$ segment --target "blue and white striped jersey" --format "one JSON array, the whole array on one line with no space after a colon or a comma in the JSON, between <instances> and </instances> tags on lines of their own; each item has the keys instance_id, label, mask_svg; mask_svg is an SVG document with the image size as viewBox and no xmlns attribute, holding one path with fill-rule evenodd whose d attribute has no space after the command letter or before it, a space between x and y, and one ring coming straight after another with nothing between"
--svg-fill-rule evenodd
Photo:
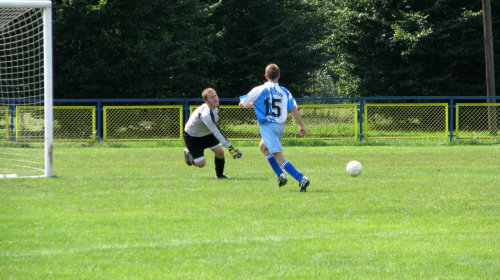
<instances>
[{"instance_id":1,"label":"blue and white striped jersey","mask_svg":"<svg viewBox=\"0 0 500 280\"><path fill-rule=\"evenodd\" d=\"M286 88L279 86L278 82L272 82L268 81L260 86L254 88L247 94L239 97L241 102L245 106L252 101L254 104L254 110L259 124L263 124L267 122L283 123L286 121L288 113L295 107L298 107L290 92Z\"/></svg>"}]
</instances>

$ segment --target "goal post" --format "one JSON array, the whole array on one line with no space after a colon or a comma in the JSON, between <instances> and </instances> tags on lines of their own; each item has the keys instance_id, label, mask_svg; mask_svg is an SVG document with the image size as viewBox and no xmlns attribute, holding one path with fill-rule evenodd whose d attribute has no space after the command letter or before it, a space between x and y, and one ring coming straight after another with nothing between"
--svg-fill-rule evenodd
<instances>
[{"instance_id":1,"label":"goal post","mask_svg":"<svg viewBox=\"0 0 500 280\"><path fill-rule=\"evenodd\" d=\"M17 177L53 177L53 112L52 47L52 1L24 1L14 0L6 1L0 0L0 178ZM20 111L15 108L22 107L27 109Z\"/></svg>"}]
</instances>

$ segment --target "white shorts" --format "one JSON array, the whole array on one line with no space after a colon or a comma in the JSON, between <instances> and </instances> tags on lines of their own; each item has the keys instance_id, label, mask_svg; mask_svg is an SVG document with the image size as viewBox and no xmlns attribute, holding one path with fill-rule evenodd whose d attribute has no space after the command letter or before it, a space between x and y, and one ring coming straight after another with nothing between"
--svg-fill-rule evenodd
<instances>
[{"instance_id":1,"label":"white shorts","mask_svg":"<svg viewBox=\"0 0 500 280\"><path fill-rule=\"evenodd\" d=\"M284 123L277 123L267 122L269 123L260 124L260 132L264 143L272 155L273 154L278 152L282 152L281 137L282 139L284 128Z\"/></svg>"}]
</instances>

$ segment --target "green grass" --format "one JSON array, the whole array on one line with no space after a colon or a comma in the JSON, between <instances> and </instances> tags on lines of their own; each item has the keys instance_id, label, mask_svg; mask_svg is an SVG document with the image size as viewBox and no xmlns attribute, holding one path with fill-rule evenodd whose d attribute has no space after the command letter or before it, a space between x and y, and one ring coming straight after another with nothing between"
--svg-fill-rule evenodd
<instances>
[{"instance_id":1,"label":"green grass","mask_svg":"<svg viewBox=\"0 0 500 280\"><path fill-rule=\"evenodd\" d=\"M223 181L214 179L213 156L207 151L208 166L202 169L188 167L183 161L182 146L166 144L155 147L94 146L86 148L57 147L54 151L55 178L23 179L0 179L0 279L498 279L500 275L500 145L377 145L285 147L285 156L312 180L307 193L298 193L298 184L292 178L287 186L278 189L275 177L255 143L240 146L244 154L240 160L227 159L226 172L232 179ZM364 173L357 178L348 177L344 166L353 158L364 164Z\"/></svg>"}]
</instances>

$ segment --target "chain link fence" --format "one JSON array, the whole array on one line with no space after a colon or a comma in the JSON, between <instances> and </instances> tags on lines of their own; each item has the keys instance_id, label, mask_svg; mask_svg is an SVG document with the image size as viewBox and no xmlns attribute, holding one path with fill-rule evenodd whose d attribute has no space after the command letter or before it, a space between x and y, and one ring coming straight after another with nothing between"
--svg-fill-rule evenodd
<instances>
[{"instance_id":1,"label":"chain link fence","mask_svg":"<svg viewBox=\"0 0 500 280\"><path fill-rule=\"evenodd\" d=\"M165 140L178 140L182 139L182 132L183 108L180 104L179 106L103 106L104 133L103 138L105 141L156 140L162 139Z\"/></svg>"},{"instance_id":2,"label":"chain link fence","mask_svg":"<svg viewBox=\"0 0 500 280\"><path fill-rule=\"evenodd\" d=\"M381 103L389 100L377 99L380 103L366 103L361 99L354 101L337 99L325 102L317 99L303 99L299 101L299 110L306 125L308 139L385 139L396 138L400 139L423 138L489 138L500 139L498 124L500 120L500 104L492 103L455 103L451 99L449 103ZM67 106L54 106L54 133L53 137L55 141L82 141L97 140L101 141L182 140L183 128L191 112L201 104L202 100L169 100L170 105L155 106L151 105L136 106L129 99L126 106L102 106L99 101L96 106L70 106L71 100L64 100ZM0 111L0 139L14 141L37 141L44 132L43 116L44 111L42 106L1 106ZM219 126L229 140L259 140L260 135L254 111L250 108L240 108L234 105L220 105ZM284 139L299 138L298 127L291 114L285 124ZM223 102L237 103L231 99ZM146 103L143 99L136 103ZM92 103L88 99L84 103ZM199 105L189 105L194 102Z\"/></svg>"},{"instance_id":3,"label":"chain link fence","mask_svg":"<svg viewBox=\"0 0 500 280\"><path fill-rule=\"evenodd\" d=\"M480 104L465 103L456 105L456 111L457 127L456 134L457 138L494 138L499 137L500 111L500 104Z\"/></svg>"},{"instance_id":4,"label":"chain link fence","mask_svg":"<svg viewBox=\"0 0 500 280\"><path fill-rule=\"evenodd\" d=\"M437 103L435 104L365 104L364 109L364 135L366 139L375 138L447 138L449 135L448 103Z\"/></svg>"},{"instance_id":5,"label":"chain link fence","mask_svg":"<svg viewBox=\"0 0 500 280\"><path fill-rule=\"evenodd\" d=\"M53 112L54 122L53 120L54 138L56 140L79 141L86 140L91 140L96 138L96 110L95 106L55 106Z\"/></svg>"},{"instance_id":6,"label":"chain link fence","mask_svg":"<svg viewBox=\"0 0 500 280\"><path fill-rule=\"evenodd\" d=\"M358 136L358 126L357 105L332 105L324 104L322 105L299 105L299 111L307 129L307 137L317 139L356 139ZM219 126L227 138L235 140L256 140L260 139L260 134L253 108L240 108L237 106L227 106L221 105L219 113ZM298 125L290 114L285 124L285 128L283 136L286 139L299 138ZM190 106L190 113L199 106Z\"/></svg>"},{"instance_id":7,"label":"chain link fence","mask_svg":"<svg viewBox=\"0 0 500 280\"><path fill-rule=\"evenodd\" d=\"M16 126L15 134L13 134L17 141L28 142L38 142L43 141L44 137L44 110L43 106L17 106L16 109L15 128Z\"/></svg>"},{"instance_id":8,"label":"chain link fence","mask_svg":"<svg viewBox=\"0 0 500 280\"><path fill-rule=\"evenodd\" d=\"M96 138L96 110L95 106L53 106L53 136L54 140L67 141L77 141L92 140ZM11 137L16 139L16 141L26 141L31 142L44 140L44 106L15 106L15 112L14 125L0 125L0 128L5 128L4 132L0 134L5 134L7 138ZM9 121L9 111L6 109L5 121ZM14 129L10 131L12 126Z\"/></svg>"},{"instance_id":9,"label":"chain link fence","mask_svg":"<svg viewBox=\"0 0 500 280\"><path fill-rule=\"evenodd\" d=\"M9 126L10 121L9 120L9 107L7 106L0 106L0 139L8 140L9 138L10 127Z\"/></svg>"}]
</instances>

